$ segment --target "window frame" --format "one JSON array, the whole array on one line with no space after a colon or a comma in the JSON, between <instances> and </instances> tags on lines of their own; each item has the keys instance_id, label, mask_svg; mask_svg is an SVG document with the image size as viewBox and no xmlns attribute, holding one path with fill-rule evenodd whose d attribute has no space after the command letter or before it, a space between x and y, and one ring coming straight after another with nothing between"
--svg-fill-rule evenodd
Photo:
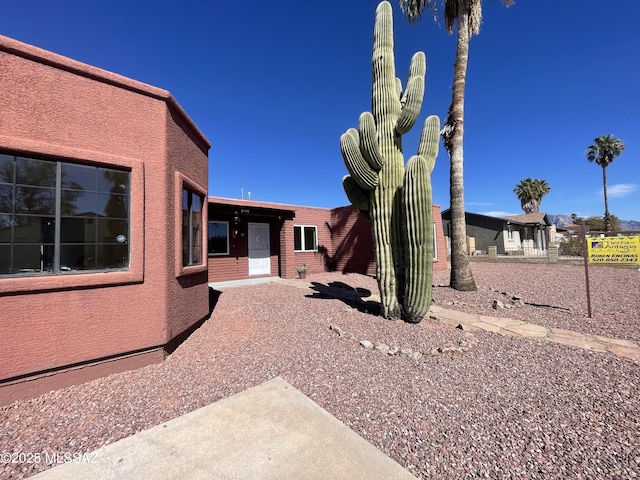
<instances>
[{"instance_id":1,"label":"window frame","mask_svg":"<svg viewBox=\"0 0 640 480\"><path fill-rule=\"evenodd\" d=\"M3 153L26 156L35 156L45 159L62 159L87 165L95 165L130 171L130 220L129 271L119 271L89 272L85 274L71 275L34 275L25 276L7 275L0 277L0 294L22 294L37 291L59 291L79 288L83 289L144 283L144 265L145 255L144 242L145 220L144 210L145 206L145 194L144 163L140 159L113 154L83 149L66 145L56 145L55 155L50 154L52 144L34 139L25 140L13 139L12 144L0 143Z\"/></svg>"},{"instance_id":2,"label":"window frame","mask_svg":"<svg viewBox=\"0 0 640 480\"><path fill-rule=\"evenodd\" d=\"M209 220L207 224L208 226L212 224L222 224L226 225L226 252L222 253L217 253L209 251L208 242L207 243L207 251L208 257L225 256L230 255L230 227L229 229L230 221ZM210 238L207 232L207 240L211 239ZM208 227L207 230L208 233Z\"/></svg>"},{"instance_id":3,"label":"window frame","mask_svg":"<svg viewBox=\"0 0 640 480\"><path fill-rule=\"evenodd\" d=\"M40 245L40 269L34 269L25 267L16 272L0 273L1 279L28 277L57 277L82 274L118 272L127 272L131 270L132 181L133 181L132 169L115 165L103 165L86 161L5 150L1 150L0 154L13 159L14 166L12 182L3 184L12 187L14 197L11 202L11 212L2 213L10 217L12 223L16 221L16 217L23 217L37 223L47 222L51 226L48 240L41 237L46 233L41 231L39 242L32 241L19 241L16 237L15 229L11 229L10 240L1 245L9 245L12 259L17 248L34 247ZM89 211L83 213L65 211L64 198L65 193L70 195L80 192L93 196L96 203L100 196L109 195L106 208L108 209L113 195L122 196L126 203L122 203L125 215L105 215L101 217L98 213L98 204L94 203L95 212ZM49 212L22 212L18 210L18 193L29 189L50 190L52 204ZM41 178L27 184L19 181L18 159L49 164L51 172L55 172L54 178L50 179L51 185L44 185ZM110 192L100 189L100 171L108 171L126 174L126 191L113 194L113 187ZM114 246L123 244L127 246L123 264L101 267L97 264L100 257L100 251L110 245ZM93 188L88 190L79 184L65 183L65 169L86 169L94 183ZM101 225L105 221L125 222L126 228L116 236L117 241L107 242L100 238ZM72 247L84 253L77 259L93 258L93 266L77 263L74 269L68 261L63 265L63 257L67 256ZM82 222L80 230L85 230L81 241L73 240L73 225ZM91 224L88 238L86 227ZM123 241L118 239L124 235ZM49 261L44 259L50 255Z\"/></svg>"},{"instance_id":4,"label":"window frame","mask_svg":"<svg viewBox=\"0 0 640 480\"><path fill-rule=\"evenodd\" d=\"M203 231L203 212L205 208L205 202L202 195L187 186L183 185L181 198L182 220L181 225L182 263L182 267L189 267L198 266L205 262L202 253L202 236L201 231L198 239L198 226L195 220L199 216L199 225ZM187 216L187 238L184 237L185 217L185 211ZM199 200L200 206L199 210L195 209L194 205L196 197ZM185 192L187 196L187 209L185 210L184 199L185 201ZM185 258L185 246L186 248L186 261Z\"/></svg>"},{"instance_id":5,"label":"window frame","mask_svg":"<svg viewBox=\"0 0 640 480\"><path fill-rule=\"evenodd\" d=\"M298 253L309 252L318 252L318 229L316 225L303 225L294 225L294 252ZM305 228L314 228L314 248L310 249L306 248ZM296 243L295 239L296 233L296 229L300 229L301 241L301 245L302 249L296 249Z\"/></svg>"},{"instance_id":6,"label":"window frame","mask_svg":"<svg viewBox=\"0 0 640 480\"><path fill-rule=\"evenodd\" d=\"M175 230L174 239L174 274L177 278L188 275L207 272L208 268L207 256L207 228L201 228L201 240L200 242L202 263L184 266L183 264L182 219L182 192L183 188L187 188L200 196L203 203L201 213L201 225L208 225L208 199L205 187L202 186L177 170L174 174L174 225Z\"/></svg>"}]
</instances>

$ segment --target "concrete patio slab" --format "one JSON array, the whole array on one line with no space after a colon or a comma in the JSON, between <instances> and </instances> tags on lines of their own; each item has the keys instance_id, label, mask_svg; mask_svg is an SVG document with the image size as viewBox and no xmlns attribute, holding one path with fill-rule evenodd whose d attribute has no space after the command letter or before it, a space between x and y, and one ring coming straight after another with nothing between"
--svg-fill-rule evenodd
<instances>
[{"instance_id":1,"label":"concrete patio slab","mask_svg":"<svg viewBox=\"0 0 640 480\"><path fill-rule=\"evenodd\" d=\"M251 285L256 285L260 284L276 282L283 281L282 277L275 276L265 277L237 280L224 281L220 282L210 282L208 286L216 290L219 290L227 288L233 288Z\"/></svg>"},{"instance_id":2,"label":"concrete patio slab","mask_svg":"<svg viewBox=\"0 0 640 480\"><path fill-rule=\"evenodd\" d=\"M408 471L373 446L281 378L276 378L265 383L99 449L86 457L89 461L78 463L66 463L32 477L38 480L105 480L109 479L164 480L233 479L239 480L312 479L416 479Z\"/></svg>"}]
</instances>

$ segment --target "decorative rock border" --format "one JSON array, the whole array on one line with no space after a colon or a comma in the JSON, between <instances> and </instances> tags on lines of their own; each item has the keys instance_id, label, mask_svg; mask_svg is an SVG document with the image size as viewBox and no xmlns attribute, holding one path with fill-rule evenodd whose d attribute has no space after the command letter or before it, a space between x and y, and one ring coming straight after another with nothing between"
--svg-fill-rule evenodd
<instances>
[{"instance_id":1,"label":"decorative rock border","mask_svg":"<svg viewBox=\"0 0 640 480\"><path fill-rule=\"evenodd\" d=\"M550 328L517 320L506 318L499 318L450 310L431 305L430 318L434 319L467 331L483 330L504 335L541 340L598 352L609 352L617 356L640 362L640 343L623 339L612 338L596 335L592 335L556 328Z\"/></svg>"},{"instance_id":2,"label":"decorative rock border","mask_svg":"<svg viewBox=\"0 0 640 480\"><path fill-rule=\"evenodd\" d=\"M328 328L340 337L349 340L359 342L360 346L368 350L373 350L378 351L389 356L398 356L418 360L424 357L433 357L443 354L454 355L460 355L466 352L474 345L478 342L477 338L471 333L467 331L465 333L469 340L463 342L458 346L447 346L429 349L425 351L414 350L408 347L390 346L384 343L374 343L366 339L359 339L352 334L346 334L342 328L332 324ZM459 328L464 329L461 325Z\"/></svg>"}]
</instances>

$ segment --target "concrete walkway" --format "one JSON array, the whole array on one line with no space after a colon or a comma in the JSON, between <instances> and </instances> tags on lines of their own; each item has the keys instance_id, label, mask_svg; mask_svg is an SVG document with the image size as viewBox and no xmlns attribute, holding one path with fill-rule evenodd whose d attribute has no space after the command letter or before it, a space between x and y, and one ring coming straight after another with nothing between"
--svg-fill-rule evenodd
<instances>
[{"instance_id":1,"label":"concrete walkway","mask_svg":"<svg viewBox=\"0 0 640 480\"><path fill-rule=\"evenodd\" d=\"M415 480L414 476L289 384L279 377L265 383L99 449L74 462L63 464L32 477L38 480L129 480L184 480L215 479L219 480L344 479L362 480L377 479Z\"/></svg>"}]
</instances>

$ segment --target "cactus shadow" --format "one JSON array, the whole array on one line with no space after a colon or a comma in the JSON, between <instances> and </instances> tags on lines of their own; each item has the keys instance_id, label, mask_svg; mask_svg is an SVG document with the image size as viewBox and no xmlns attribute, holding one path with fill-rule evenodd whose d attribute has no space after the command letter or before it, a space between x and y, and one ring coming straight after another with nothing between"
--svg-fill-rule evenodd
<instances>
[{"instance_id":1,"label":"cactus shadow","mask_svg":"<svg viewBox=\"0 0 640 480\"><path fill-rule=\"evenodd\" d=\"M324 299L338 299L350 307L365 313L377 316L381 316L381 306L379 301L371 300L366 300L366 298L371 297L372 293L370 290L363 288L355 288L343 282L336 281L325 284L317 282L311 282L311 288L316 291L310 295L305 296L309 298Z\"/></svg>"}]
</instances>

